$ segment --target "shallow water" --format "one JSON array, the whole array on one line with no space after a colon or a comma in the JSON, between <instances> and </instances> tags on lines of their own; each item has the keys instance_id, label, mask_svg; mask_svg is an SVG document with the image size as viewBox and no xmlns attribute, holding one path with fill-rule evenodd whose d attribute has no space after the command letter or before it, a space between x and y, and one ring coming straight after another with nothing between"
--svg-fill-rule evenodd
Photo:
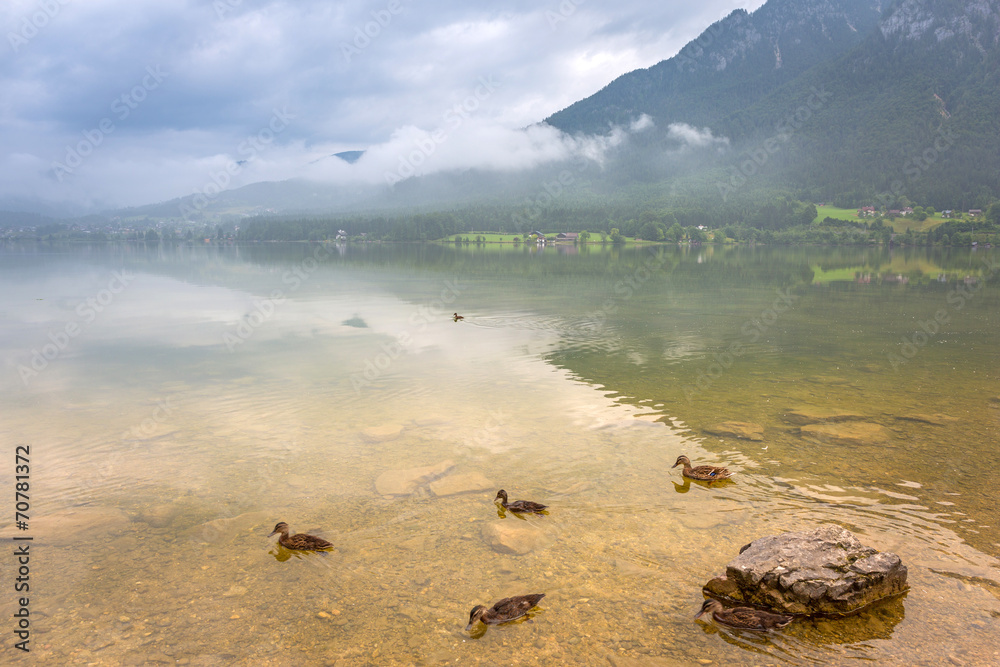
<instances>
[{"instance_id":1,"label":"shallow water","mask_svg":"<svg viewBox=\"0 0 1000 667\"><path fill-rule=\"evenodd\" d=\"M10 246L0 249L0 327L2 439L9 454L0 479L12 489L14 446L31 447L31 550L31 657L38 664L578 664L582 665L773 664L985 665L1000 662L1000 522L994 503L1000 421L1000 295L990 253L812 249L588 249L266 246L214 248L141 246L80 247ZM897 552L909 568L910 592L849 619L796 622L780 633L748 635L693 621L704 585L751 539L823 523L842 524L878 550ZM478 473L485 490L441 497L425 484L407 497L383 497L374 483L387 471L448 463L453 474ZM463 630L472 606L532 591L548 594L533 618L471 635ZM850 413L882 440L850 442L803 436L802 412ZM335 543L330 554L290 554L266 536L279 520ZM726 485L685 484L672 462L682 452L698 463L724 463L738 474ZM528 529L535 549L520 556L495 552L488 537L498 521ZM548 516L500 519L491 500L501 486L512 496L551 504ZM707 433L723 421L751 422L764 429L760 442ZM3 567L2 617L13 618L12 565Z\"/></svg>"}]
</instances>

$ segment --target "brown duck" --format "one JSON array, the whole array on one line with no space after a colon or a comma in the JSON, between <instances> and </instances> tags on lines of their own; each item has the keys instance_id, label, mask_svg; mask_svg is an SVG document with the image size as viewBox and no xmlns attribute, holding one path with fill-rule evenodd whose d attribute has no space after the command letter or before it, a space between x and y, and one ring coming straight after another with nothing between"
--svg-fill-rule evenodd
<instances>
[{"instance_id":1,"label":"brown duck","mask_svg":"<svg viewBox=\"0 0 1000 667\"><path fill-rule=\"evenodd\" d=\"M456 322L460 320L465 320L464 316L459 315L455 312L453 315L453 320Z\"/></svg>"},{"instance_id":2,"label":"brown duck","mask_svg":"<svg viewBox=\"0 0 1000 667\"><path fill-rule=\"evenodd\" d=\"M465 630L471 630L478 621L490 625L503 623L521 618L539 603L546 594L528 594L530 595L508 597L496 602L491 609L479 604L470 611L469 623Z\"/></svg>"},{"instance_id":3,"label":"brown duck","mask_svg":"<svg viewBox=\"0 0 1000 667\"><path fill-rule=\"evenodd\" d=\"M273 532L269 534L269 537L280 533L278 543L285 548L293 550L321 550L332 548L333 544L321 538L312 535L302 534L289 535L290 529L287 523L283 522L279 522L274 528Z\"/></svg>"},{"instance_id":4,"label":"brown duck","mask_svg":"<svg viewBox=\"0 0 1000 667\"><path fill-rule=\"evenodd\" d=\"M541 513L547 509L546 505L531 501L519 500L508 504L508 496L506 491L502 489L497 492L494 502L499 499L503 508L516 513Z\"/></svg>"},{"instance_id":5,"label":"brown duck","mask_svg":"<svg viewBox=\"0 0 1000 667\"><path fill-rule=\"evenodd\" d=\"M733 474L727 468L704 465L692 467L689 459L685 455L680 455L672 467L673 468L683 464L682 472L683 476L691 479L712 482L730 478Z\"/></svg>"},{"instance_id":6,"label":"brown duck","mask_svg":"<svg viewBox=\"0 0 1000 667\"><path fill-rule=\"evenodd\" d=\"M718 601L710 598L706 599L700 611L694 618L697 619L706 613L711 613L712 618L718 623L725 626L738 629L761 631L783 628L794 620L793 616L769 612L747 607L738 607L727 609Z\"/></svg>"}]
</instances>

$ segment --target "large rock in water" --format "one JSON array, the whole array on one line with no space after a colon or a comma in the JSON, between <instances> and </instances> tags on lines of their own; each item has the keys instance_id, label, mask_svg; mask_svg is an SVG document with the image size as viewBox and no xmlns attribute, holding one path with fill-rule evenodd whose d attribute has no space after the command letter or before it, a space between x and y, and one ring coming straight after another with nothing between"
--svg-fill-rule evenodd
<instances>
[{"instance_id":1,"label":"large rock in water","mask_svg":"<svg viewBox=\"0 0 1000 667\"><path fill-rule=\"evenodd\" d=\"M813 530L763 537L746 546L727 566L725 575L712 579L703 589L709 595L794 614L850 614L884 598L899 594L906 590L907 569L896 554L879 552L873 548L862 545L852 533L838 526L825 525Z\"/></svg>"}]
</instances>

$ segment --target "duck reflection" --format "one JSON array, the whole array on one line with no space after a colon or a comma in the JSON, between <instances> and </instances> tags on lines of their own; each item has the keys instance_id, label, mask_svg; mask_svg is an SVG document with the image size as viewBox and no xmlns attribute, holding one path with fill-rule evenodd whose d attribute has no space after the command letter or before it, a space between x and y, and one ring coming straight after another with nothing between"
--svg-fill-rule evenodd
<instances>
[{"instance_id":1,"label":"duck reflection","mask_svg":"<svg viewBox=\"0 0 1000 667\"><path fill-rule=\"evenodd\" d=\"M674 487L675 492L680 493L688 493L693 485L708 489L716 489L723 488L727 486L735 484L735 481L730 479L724 479L717 481L709 482L698 480L692 480L686 477L682 477L683 482L681 483L671 480Z\"/></svg>"},{"instance_id":2,"label":"duck reflection","mask_svg":"<svg viewBox=\"0 0 1000 667\"><path fill-rule=\"evenodd\" d=\"M279 562L285 562L294 557L297 559L318 558L327 555L327 552L319 551L309 551L291 550L284 547L279 543L275 543L267 553L273 556Z\"/></svg>"}]
</instances>

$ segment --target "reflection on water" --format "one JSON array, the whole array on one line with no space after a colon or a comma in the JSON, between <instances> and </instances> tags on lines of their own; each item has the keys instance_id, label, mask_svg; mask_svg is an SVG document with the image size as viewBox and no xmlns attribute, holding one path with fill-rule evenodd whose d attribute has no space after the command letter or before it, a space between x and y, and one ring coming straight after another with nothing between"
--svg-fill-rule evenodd
<instances>
[{"instance_id":1,"label":"reflection on water","mask_svg":"<svg viewBox=\"0 0 1000 667\"><path fill-rule=\"evenodd\" d=\"M6 247L0 250L3 442L32 446L31 533L46 557L32 562L32 659L42 664L556 664L652 666L710 660L717 664L995 664L1000 651L1000 538L989 480L1000 467L995 445L1000 418L997 276L979 253L885 253L872 249L583 249L576 255L529 249L352 246L317 261L314 245L238 248L112 246L88 248ZM751 636L695 621L703 584L754 538L822 523L841 524L878 549L897 552L909 568L910 593L847 619L800 620L778 633ZM543 613L472 636L464 630L471 607L528 591L546 592ZM279 519L335 543L329 554L290 552L266 537ZM694 483L669 468L679 454L737 472L729 483ZM491 501L501 487L550 506L547 517L505 515ZM134 275L125 289L104 294L116 270ZM10 619L14 601L5 596L0 609ZM922 327L943 310L936 332Z\"/></svg>"}]
</instances>

